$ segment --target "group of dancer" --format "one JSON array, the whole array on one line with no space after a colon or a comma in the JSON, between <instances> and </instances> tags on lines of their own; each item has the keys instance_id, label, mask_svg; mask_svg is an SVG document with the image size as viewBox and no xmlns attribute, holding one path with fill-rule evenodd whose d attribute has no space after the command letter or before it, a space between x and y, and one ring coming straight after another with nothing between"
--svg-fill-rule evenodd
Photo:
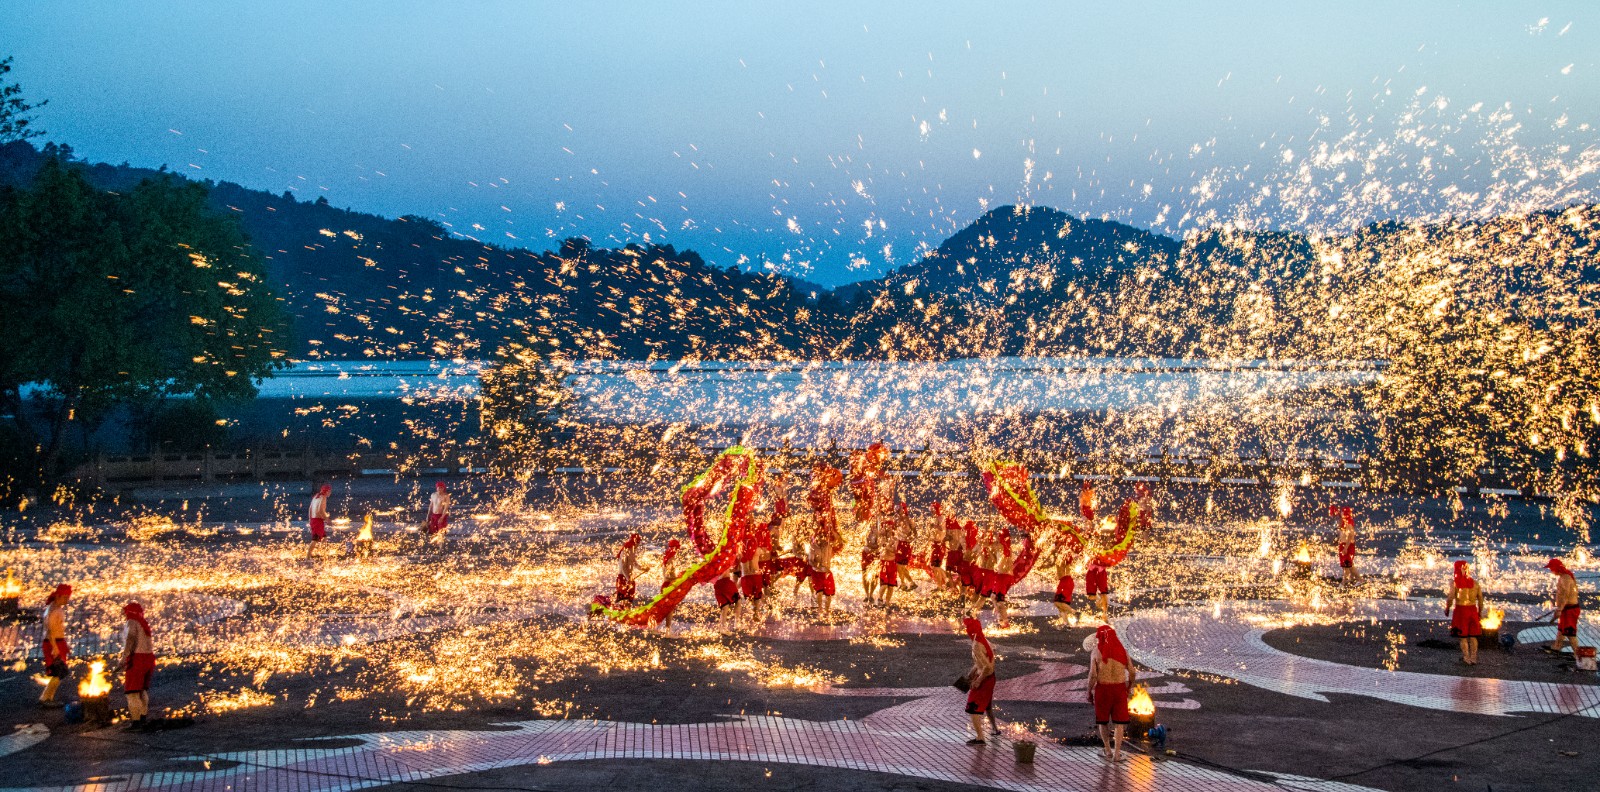
<instances>
[{"instance_id":1,"label":"group of dancer","mask_svg":"<svg viewBox=\"0 0 1600 792\"><path fill-rule=\"evenodd\" d=\"M1446 589L1444 601L1445 615L1450 624L1450 633L1459 640L1463 664L1478 665L1479 640L1484 636L1483 620L1489 609L1483 588L1473 576L1470 562L1458 559L1453 565L1453 577ZM1576 577L1560 558L1550 558L1544 567L1557 577L1551 601L1553 607L1550 616L1556 624L1555 641L1544 651L1559 654L1569 646L1575 658L1578 654L1578 626L1581 614Z\"/></svg>"},{"instance_id":2,"label":"group of dancer","mask_svg":"<svg viewBox=\"0 0 1600 792\"><path fill-rule=\"evenodd\" d=\"M910 503L897 497L892 477L870 489L852 486L858 496L851 512L865 533L860 553L860 583L865 605L885 609L893 607L897 591L926 591L959 602L971 613L992 609L1001 628L1009 627L1011 588L1030 574L1042 557L1055 574L1054 601L1063 623L1076 624L1080 614L1074 603L1077 575L1084 577L1088 606L1105 618L1109 616L1109 567L1092 556L1086 560L1063 540L1048 539L1042 544L1030 534L1003 525L981 528L975 520L959 520L942 502L932 502L925 517L915 517ZM832 614L837 587L833 565L845 542L834 503L834 491L845 481L842 471L822 463L812 467L810 488L805 497L814 519L799 519L791 512L786 473L771 472L749 531L738 539L734 563L711 584L723 631L769 620L777 610L772 605L783 581L792 579L791 598L825 618ZM638 582L658 567L646 562L640 533L630 533L614 549L615 575L611 595L602 598L608 607L630 608L642 599ZM660 590L665 593L678 577L679 540L670 539L660 551L659 574ZM1085 482L1081 501L1086 523L1093 525L1093 488ZM1139 503L1133 501L1118 519L1141 520ZM810 603L801 603L801 588L809 587ZM1149 501L1145 500L1144 523L1148 525ZM657 623L670 626L670 612Z\"/></svg>"},{"instance_id":3,"label":"group of dancer","mask_svg":"<svg viewBox=\"0 0 1600 792\"><path fill-rule=\"evenodd\" d=\"M314 490L307 512L307 560L314 559L318 549L328 538L329 505L332 494L332 486L324 483ZM422 541L430 544L441 541L448 526L453 499L444 481L436 481L427 503L426 517L422 527ZM365 520L369 532L372 519L370 513ZM365 540L368 544L366 550L370 552L370 534ZM362 548L357 547L357 555L363 555Z\"/></svg>"},{"instance_id":4,"label":"group of dancer","mask_svg":"<svg viewBox=\"0 0 1600 792\"><path fill-rule=\"evenodd\" d=\"M146 618L144 606L136 601L129 601L120 609L124 618L123 649L120 658L123 686L129 717L129 730L140 731L149 725L149 690L155 667L153 632ZM44 607L41 652L46 680L39 701L41 707L57 708L63 705L55 699L61 684L72 676L68 663L71 653L68 637L67 609L74 589L70 584L59 584L48 597Z\"/></svg>"}]
</instances>

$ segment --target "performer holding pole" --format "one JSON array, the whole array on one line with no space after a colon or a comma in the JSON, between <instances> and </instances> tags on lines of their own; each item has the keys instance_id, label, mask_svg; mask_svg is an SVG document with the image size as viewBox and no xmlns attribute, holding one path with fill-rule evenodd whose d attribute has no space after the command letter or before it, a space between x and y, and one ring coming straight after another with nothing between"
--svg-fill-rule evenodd
<instances>
[{"instance_id":1,"label":"performer holding pole","mask_svg":"<svg viewBox=\"0 0 1600 792\"><path fill-rule=\"evenodd\" d=\"M1471 576L1468 561L1459 560L1454 563L1454 578L1446 592L1446 612L1451 621L1450 633L1459 639L1463 662L1468 665L1476 665L1479 639L1482 634L1480 616L1484 601L1482 590Z\"/></svg>"},{"instance_id":2,"label":"performer holding pole","mask_svg":"<svg viewBox=\"0 0 1600 792\"><path fill-rule=\"evenodd\" d=\"M42 656L48 680L39 700L41 706L48 708L62 707L61 703L54 700L63 679L67 678L69 671L67 661L71 651L66 638L65 616L67 605L73 590L69 584L60 584L47 599L43 617L44 631L42 642Z\"/></svg>"},{"instance_id":3,"label":"performer holding pole","mask_svg":"<svg viewBox=\"0 0 1600 792\"><path fill-rule=\"evenodd\" d=\"M152 631L145 617L143 606L137 602L129 602L122 608L125 619L125 644L121 659L124 671L124 690L132 723L129 727L129 731L141 731L149 725L147 719L150 710L148 692L155 665Z\"/></svg>"},{"instance_id":4,"label":"performer holding pole","mask_svg":"<svg viewBox=\"0 0 1600 792\"><path fill-rule=\"evenodd\" d=\"M637 599L637 593L635 580L639 574L649 570L649 567L639 563L637 549L643 538L639 533L631 533L621 544L616 552L617 570L614 602L621 604L631 604Z\"/></svg>"},{"instance_id":5,"label":"performer holding pole","mask_svg":"<svg viewBox=\"0 0 1600 792\"><path fill-rule=\"evenodd\" d=\"M1574 658L1576 658L1578 645L1577 630L1581 613L1575 576L1560 559L1551 558L1545 567L1557 576L1557 583L1555 593L1552 599L1557 623L1557 634L1554 643L1546 650L1555 653L1560 653L1564 644L1571 645Z\"/></svg>"}]
</instances>

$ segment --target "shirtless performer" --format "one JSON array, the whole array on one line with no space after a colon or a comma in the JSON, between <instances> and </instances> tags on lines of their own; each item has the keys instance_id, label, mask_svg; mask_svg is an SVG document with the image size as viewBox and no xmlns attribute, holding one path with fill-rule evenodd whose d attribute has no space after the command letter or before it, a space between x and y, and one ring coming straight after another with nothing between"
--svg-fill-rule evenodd
<instances>
[{"instance_id":1,"label":"shirtless performer","mask_svg":"<svg viewBox=\"0 0 1600 792\"><path fill-rule=\"evenodd\" d=\"M308 511L308 524L310 539L307 548L307 560L315 557L316 547L326 539L326 526L328 515L327 505L331 494L331 485L323 484L312 498Z\"/></svg>"},{"instance_id":2,"label":"shirtless performer","mask_svg":"<svg viewBox=\"0 0 1600 792\"><path fill-rule=\"evenodd\" d=\"M1343 584L1348 585L1355 583L1359 576L1354 567L1356 548L1356 534L1352 508L1348 506L1330 507L1330 511L1334 513L1338 523L1337 532L1337 551Z\"/></svg>"},{"instance_id":3,"label":"shirtless performer","mask_svg":"<svg viewBox=\"0 0 1600 792\"><path fill-rule=\"evenodd\" d=\"M1088 682L1090 687L1089 698L1094 707L1097 729L1103 744L1103 756L1114 762L1122 762L1121 747L1130 718L1127 706L1131 687L1137 676L1125 648L1110 625L1101 625L1095 633L1095 649L1091 652Z\"/></svg>"},{"instance_id":4,"label":"shirtless performer","mask_svg":"<svg viewBox=\"0 0 1600 792\"><path fill-rule=\"evenodd\" d=\"M621 544L616 552L617 570L614 601L619 607L628 607L637 599L636 577L651 568L638 561L638 547L643 537L637 533L631 533Z\"/></svg>"},{"instance_id":5,"label":"shirtless performer","mask_svg":"<svg viewBox=\"0 0 1600 792\"><path fill-rule=\"evenodd\" d=\"M714 581L713 589L719 612L719 629L724 633L738 630L739 626L741 606L740 602L739 585L735 580L732 568Z\"/></svg>"},{"instance_id":6,"label":"shirtless performer","mask_svg":"<svg viewBox=\"0 0 1600 792\"><path fill-rule=\"evenodd\" d=\"M870 603L874 602L879 577L876 562L878 555L878 548L880 541L879 532L875 523L869 529L865 538L861 552L861 579L865 602Z\"/></svg>"},{"instance_id":7,"label":"shirtless performer","mask_svg":"<svg viewBox=\"0 0 1600 792\"><path fill-rule=\"evenodd\" d=\"M969 714L975 737L968 741L968 745L980 746L985 744L984 720L988 717L992 721L991 710L996 680L996 659L993 649L984 635L980 620L974 617L968 617L963 620L964 629L971 640L973 664L967 675L968 693L965 711Z\"/></svg>"},{"instance_id":8,"label":"shirtless performer","mask_svg":"<svg viewBox=\"0 0 1600 792\"><path fill-rule=\"evenodd\" d=\"M1069 625L1075 626L1080 618L1072 603L1075 587L1073 568L1076 559L1073 555L1058 549L1056 554L1055 573L1058 579L1053 601L1059 613L1058 623L1064 626Z\"/></svg>"},{"instance_id":9,"label":"shirtless performer","mask_svg":"<svg viewBox=\"0 0 1600 792\"><path fill-rule=\"evenodd\" d=\"M831 537L825 532L820 531L812 543L809 562L812 568L810 582L816 608L824 616L831 615L832 601L836 588L831 567L835 550Z\"/></svg>"},{"instance_id":10,"label":"shirtless performer","mask_svg":"<svg viewBox=\"0 0 1600 792\"><path fill-rule=\"evenodd\" d=\"M43 617L44 631L41 649L41 655L48 679L39 699L40 706L48 708L62 707L60 703L54 700L63 679L67 678L69 672L67 660L70 655L70 650L66 636L66 609L73 590L72 585L60 584L47 599Z\"/></svg>"},{"instance_id":11,"label":"shirtless performer","mask_svg":"<svg viewBox=\"0 0 1600 792\"><path fill-rule=\"evenodd\" d=\"M1482 634L1480 618L1484 600L1482 589L1471 576L1468 561L1459 560L1454 563L1454 577L1446 592L1445 603L1447 614L1451 621L1450 633L1459 639L1463 662L1468 665L1476 665L1479 639Z\"/></svg>"},{"instance_id":12,"label":"shirtless performer","mask_svg":"<svg viewBox=\"0 0 1600 792\"><path fill-rule=\"evenodd\" d=\"M743 599L751 603L751 623L759 626L765 615L765 576L763 572L763 564L770 556L758 534L765 533L759 529L753 534L746 537L746 544L740 559L741 576L739 580L740 593Z\"/></svg>"},{"instance_id":13,"label":"shirtless performer","mask_svg":"<svg viewBox=\"0 0 1600 792\"><path fill-rule=\"evenodd\" d=\"M1557 576L1557 583L1555 593L1552 599L1557 620L1557 633L1555 642L1546 650L1555 653L1561 653L1564 644L1570 645L1575 658L1577 651L1577 629L1581 614L1577 586L1574 574L1568 569L1560 559L1551 558L1545 567Z\"/></svg>"}]
</instances>

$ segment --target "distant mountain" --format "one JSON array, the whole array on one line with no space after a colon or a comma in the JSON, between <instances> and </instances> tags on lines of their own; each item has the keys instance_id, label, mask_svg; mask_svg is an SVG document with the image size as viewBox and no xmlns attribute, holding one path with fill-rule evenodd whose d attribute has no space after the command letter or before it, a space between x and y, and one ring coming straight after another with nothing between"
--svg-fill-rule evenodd
<instances>
[{"instance_id":1,"label":"distant mountain","mask_svg":"<svg viewBox=\"0 0 1600 792\"><path fill-rule=\"evenodd\" d=\"M826 347L831 330L806 319L811 285L803 291L781 276L712 267L691 251L676 251L671 245L630 246L617 250L591 248L585 239L569 239L556 251L539 252L487 245L451 234L437 222L414 216L392 219L333 207L322 197L312 202L206 179L214 209L237 215L294 319L295 356L356 358L483 357L505 342L538 334L574 356L645 358L723 355L735 349L776 357L794 357L799 351ZM71 157L70 149L15 143L0 147L0 185L26 185L47 157ZM79 163L90 182L107 190L126 190L146 178L184 178L145 168Z\"/></svg>"},{"instance_id":2,"label":"distant mountain","mask_svg":"<svg viewBox=\"0 0 1600 792\"><path fill-rule=\"evenodd\" d=\"M1113 221L1081 219L1047 207L1004 206L991 210L941 244L932 254L877 279L839 288L841 296L883 289L918 292L955 296L991 305L1004 299L1013 280L1024 281L1048 277L1055 283L1098 281L1129 270L1141 263L1176 257L1181 245L1177 240Z\"/></svg>"},{"instance_id":3,"label":"distant mountain","mask_svg":"<svg viewBox=\"0 0 1600 792\"><path fill-rule=\"evenodd\" d=\"M1176 239L1112 221L1077 218L1046 207L1003 206L988 212L923 258L878 278L829 290L776 275L709 266L696 253L662 245L599 249L579 237L543 252L481 244L421 217L385 218L220 182L207 182L215 209L238 216L295 321L296 357L482 358L509 341L545 338L569 355L600 358L931 359L993 355L1127 355L1172 357L1255 355L1314 356L1324 349L1325 311L1352 277L1372 278L1390 261L1412 261L1417 250L1487 250L1499 246L1549 245L1559 236L1591 282L1600 283L1594 251L1600 250L1600 209L1583 206L1491 221L1377 225L1320 245L1359 267L1328 266L1303 234L1212 229ZM0 185L25 185L47 156L71 156L67 148L0 145ZM78 162L94 185L122 191L147 178L183 178L159 170ZM1508 289L1521 279L1538 273L1507 273Z\"/></svg>"}]
</instances>

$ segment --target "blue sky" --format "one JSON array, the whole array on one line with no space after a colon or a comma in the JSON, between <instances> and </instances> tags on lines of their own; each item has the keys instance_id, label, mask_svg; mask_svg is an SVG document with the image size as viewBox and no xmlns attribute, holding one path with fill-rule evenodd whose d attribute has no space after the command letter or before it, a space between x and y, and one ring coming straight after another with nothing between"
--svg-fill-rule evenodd
<instances>
[{"instance_id":1,"label":"blue sky","mask_svg":"<svg viewBox=\"0 0 1600 792\"><path fill-rule=\"evenodd\" d=\"M87 158L172 169L387 215L423 214L486 242L542 248L579 233L605 244L646 239L695 249L717 264L767 263L832 286L906 263L991 207L1021 200L1178 233L1223 220L1329 230L1381 216L1510 209L1593 197L1600 90L1600 7L1585 3L1122 3L921 4L706 2L692 4L483 2L5 2L2 43L30 97L50 99L40 124Z\"/></svg>"}]
</instances>

